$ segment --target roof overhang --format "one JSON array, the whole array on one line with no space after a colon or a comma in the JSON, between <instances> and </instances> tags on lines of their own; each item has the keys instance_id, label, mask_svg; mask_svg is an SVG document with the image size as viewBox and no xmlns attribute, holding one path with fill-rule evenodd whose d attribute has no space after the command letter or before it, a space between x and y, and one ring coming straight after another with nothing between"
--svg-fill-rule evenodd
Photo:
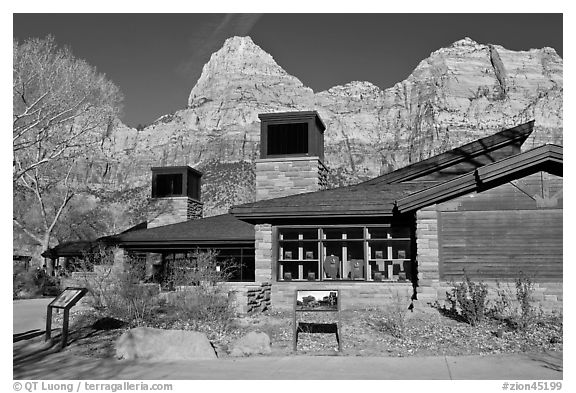
<instances>
[{"instance_id":1,"label":"roof overhang","mask_svg":"<svg viewBox=\"0 0 576 393\"><path fill-rule=\"evenodd\" d=\"M543 171L559 176L563 176L563 147L549 144L516 155L479 168L470 173L457 178L397 200L396 205L399 213L403 213L416 210L452 199L473 192L481 192L498 186L512 180L527 176L531 174Z\"/></svg>"},{"instance_id":2,"label":"roof overhang","mask_svg":"<svg viewBox=\"0 0 576 393\"><path fill-rule=\"evenodd\" d=\"M496 133L479 139L429 158L406 166L368 181L370 183L376 183L380 182L389 183L397 183L415 180L450 167L454 167L461 163L466 163L475 167L480 167L495 161L493 156L498 154L510 156L519 152L522 145L533 131L534 125L534 120L528 122Z\"/></svg>"}]
</instances>

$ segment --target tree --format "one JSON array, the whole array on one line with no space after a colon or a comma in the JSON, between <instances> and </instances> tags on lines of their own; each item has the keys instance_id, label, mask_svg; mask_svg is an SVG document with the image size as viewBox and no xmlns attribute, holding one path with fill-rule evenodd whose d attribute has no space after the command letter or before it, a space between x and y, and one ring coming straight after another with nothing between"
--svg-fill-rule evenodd
<instances>
[{"instance_id":1,"label":"tree","mask_svg":"<svg viewBox=\"0 0 576 393\"><path fill-rule=\"evenodd\" d=\"M13 54L13 153L14 225L47 250L50 245L52 234L59 220L81 185L74 172L77 165L84 160L89 162L93 155L93 149L101 145L106 137L110 134L121 109L122 96L118 88L84 60L76 59L69 48L58 48L52 36L42 39L34 38L21 43L14 41Z\"/></svg>"}]
</instances>

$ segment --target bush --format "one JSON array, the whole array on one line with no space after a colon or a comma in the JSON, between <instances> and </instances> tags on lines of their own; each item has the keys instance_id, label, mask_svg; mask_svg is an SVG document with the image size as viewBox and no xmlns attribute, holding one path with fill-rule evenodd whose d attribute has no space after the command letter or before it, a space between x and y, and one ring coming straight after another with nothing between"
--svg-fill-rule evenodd
<instances>
[{"instance_id":1,"label":"bush","mask_svg":"<svg viewBox=\"0 0 576 393\"><path fill-rule=\"evenodd\" d=\"M490 310L491 315L496 319L505 321L509 328L525 332L527 330L541 319L543 312L532 305L533 301L534 285L533 281L522 273L515 281L515 293L509 289L503 289L498 281L497 283L496 298Z\"/></svg>"},{"instance_id":2,"label":"bush","mask_svg":"<svg viewBox=\"0 0 576 393\"><path fill-rule=\"evenodd\" d=\"M525 331L531 327L539 318L541 316L542 312L537 313L535 307L532 306L534 287L534 283L528 276L520 275L515 282L516 290L516 298L519 304L520 310L518 321L518 326L521 331Z\"/></svg>"},{"instance_id":3,"label":"bush","mask_svg":"<svg viewBox=\"0 0 576 393\"><path fill-rule=\"evenodd\" d=\"M406 318L410 301L408 297L402 296L397 291L392 297L392 302L385 308L381 312L381 316L369 322L378 330L382 332L387 333L397 338L403 339L406 335Z\"/></svg>"},{"instance_id":4,"label":"bush","mask_svg":"<svg viewBox=\"0 0 576 393\"><path fill-rule=\"evenodd\" d=\"M190 258L185 258L173 261L168 270L167 278L176 290L170 298L168 313L174 313L176 318L188 321L197 327L204 324L219 332L223 332L227 330L234 316L234 312L229 305L227 291L220 284L228 280L239 266L231 260L222 260L218 258L218 253L212 250L202 252L194 252Z\"/></svg>"},{"instance_id":5,"label":"bush","mask_svg":"<svg viewBox=\"0 0 576 393\"><path fill-rule=\"evenodd\" d=\"M60 292L59 280L55 277L50 276L42 269L31 270L26 271L23 266L13 266L13 298L48 296L57 296Z\"/></svg>"},{"instance_id":6,"label":"bush","mask_svg":"<svg viewBox=\"0 0 576 393\"><path fill-rule=\"evenodd\" d=\"M232 262L219 260L216 251L194 252L191 258L184 258L170 261L163 274L163 285L174 290L167 296L160 296L160 283L145 283L146 275L146 265L145 261L125 256L123 268L114 267L114 249L100 249L89 255L86 255L83 262L85 273L84 285L88 288L92 296L92 305L109 316L123 320L134 326L151 325L167 327L171 322L192 321L194 326L206 324L219 331L225 331L234 315L228 305L227 294L219 283L227 280L236 266Z\"/></svg>"},{"instance_id":7,"label":"bush","mask_svg":"<svg viewBox=\"0 0 576 393\"><path fill-rule=\"evenodd\" d=\"M451 304L451 308L455 313L458 308L461 315L466 322L474 326L481 322L484 318L487 310L487 301L486 299L488 292L486 284L482 283L475 283L465 274L463 282L458 284L452 283L453 287L450 292L446 292L447 299Z\"/></svg>"},{"instance_id":8,"label":"bush","mask_svg":"<svg viewBox=\"0 0 576 393\"><path fill-rule=\"evenodd\" d=\"M123 320L133 326L139 326L147 324L153 317L155 307L158 306L159 301L158 297L159 289L157 284L144 284L143 279L146 266L139 261L126 256L123 267L114 267L114 257L115 249L107 248L100 248L95 251L85 255L80 264L81 270L84 274L83 284L90 292L90 300L94 308L99 311L105 313L109 316Z\"/></svg>"}]
</instances>

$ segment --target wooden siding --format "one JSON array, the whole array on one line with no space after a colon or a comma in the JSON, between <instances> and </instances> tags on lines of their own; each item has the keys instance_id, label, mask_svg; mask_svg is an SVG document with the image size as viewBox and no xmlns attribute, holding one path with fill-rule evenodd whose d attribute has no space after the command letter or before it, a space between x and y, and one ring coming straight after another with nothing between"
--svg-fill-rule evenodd
<instances>
[{"instance_id":1,"label":"wooden siding","mask_svg":"<svg viewBox=\"0 0 576 393\"><path fill-rule=\"evenodd\" d=\"M514 280L522 272L538 282L562 280L563 235L562 224L562 178L547 174L535 174L530 176L479 194L471 194L437 206L440 215L439 230L440 278L444 280L461 279L464 270L472 279L493 280Z\"/></svg>"}]
</instances>

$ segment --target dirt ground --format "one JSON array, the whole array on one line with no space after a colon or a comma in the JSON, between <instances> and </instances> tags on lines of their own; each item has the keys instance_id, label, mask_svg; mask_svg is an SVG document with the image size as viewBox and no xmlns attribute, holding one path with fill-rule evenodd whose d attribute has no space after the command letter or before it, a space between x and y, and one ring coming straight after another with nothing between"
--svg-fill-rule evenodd
<instances>
[{"instance_id":1,"label":"dirt ground","mask_svg":"<svg viewBox=\"0 0 576 393\"><path fill-rule=\"evenodd\" d=\"M323 323L340 321L341 330L342 352L338 352L338 345L335 334L299 333L297 354L361 356L391 356L395 357L449 355L478 355L563 350L562 317L551 317L549 322L539 322L525 332L507 328L497 321L489 320L475 327L442 315L437 309L426 307L405 313L401 320L385 319L380 310L341 311L340 315L331 312L315 313L298 313L298 321ZM293 336L293 314L289 312L265 312L265 313L237 317L225 331L212 330L209 326L196 326L195 330L204 331L213 344L220 358L228 357L227 350L235 340L251 331L265 332L270 336L272 344L272 356L286 356L292 354ZM91 326L97 317L85 310L72 315L70 342L65 350L73 354L103 359L115 357L114 342L128 327L105 326L95 329ZM190 324L175 322L169 328L178 329L190 329Z\"/></svg>"}]
</instances>

